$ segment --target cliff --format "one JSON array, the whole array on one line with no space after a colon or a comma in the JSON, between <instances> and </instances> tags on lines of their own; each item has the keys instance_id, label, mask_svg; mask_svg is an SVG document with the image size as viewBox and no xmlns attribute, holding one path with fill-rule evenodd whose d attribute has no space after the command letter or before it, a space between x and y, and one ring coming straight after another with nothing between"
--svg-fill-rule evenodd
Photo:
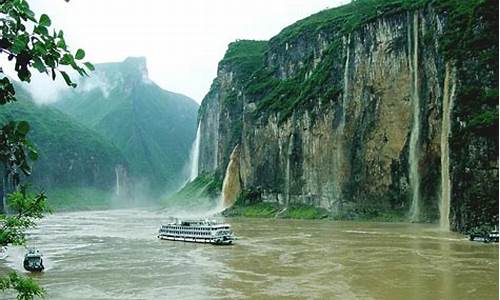
<instances>
[{"instance_id":1,"label":"cliff","mask_svg":"<svg viewBox=\"0 0 500 300\"><path fill-rule=\"evenodd\" d=\"M201 126L199 172L223 176L232 150L239 144L240 179L242 188L259 201L280 203L284 205L305 204L327 209L334 217L349 218L392 212L414 221L441 221L442 226L464 231L479 224L497 224L498 217L498 1L393 1L365 0L321 12L291 25L269 41L238 41L230 44L227 53L219 65L217 77L201 105L198 117Z\"/></svg>"}]
</instances>

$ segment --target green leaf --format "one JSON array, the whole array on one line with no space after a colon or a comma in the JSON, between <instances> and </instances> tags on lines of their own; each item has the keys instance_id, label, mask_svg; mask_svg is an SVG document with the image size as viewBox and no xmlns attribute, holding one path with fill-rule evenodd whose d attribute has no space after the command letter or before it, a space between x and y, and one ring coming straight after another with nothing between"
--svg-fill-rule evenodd
<instances>
[{"instance_id":1,"label":"green leaf","mask_svg":"<svg viewBox=\"0 0 500 300\"><path fill-rule=\"evenodd\" d=\"M75 59L80 60L84 58L85 56L85 51L82 49L78 49L75 55Z\"/></svg>"},{"instance_id":2,"label":"green leaf","mask_svg":"<svg viewBox=\"0 0 500 300\"><path fill-rule=\"evenodd\" d=\"M37 69L40 73L46 73L46 67L42 60L38 57L36 56L32 59L34 60L33 65L33 67Z\"/></svg>"},{"instance_id":3,"label":"green leaf","mask_svg":"<svg viewBox=\"0 0 500 300\"><path fill-rule=\"evenodd\" d=\"M15 39L12 47L11 50L13 53L18 54L24 50L26 48L29 41L29 36L26 34L21 34L23 35L18 35Z\"/></svg>"},{"instance_id":4,"label":"green leaf","mask_svg":"<svg viewBox=\"0 0 500 300\"><path fill-rule=\"evenodd\" d=\"M72 55L67 53L65 54L64 54L60 61L61 64L64 65L69 65L73 63L74 63L74 59Z\"/></svg>"},{"instance_id":5,"label":"green leaf","mask_svg":"<svg viewBox=\"0 0 500 300\"><path fill-rule=\"evenodd\" d=\"M43 14L40 16L39 23L42 27L43 26L47 27L51 25L51 21L48 15L44 14Z\"/></svg>"},{"instance_id":6,"label":"green leaf","mask_svg":"<svg viewBox=\"0 0 500 300\"><path fill-rule=\"evenodd\" d=\"M30 126L28 122L24 121L20 121L17 126L18 131L22 134L25 135L29 132L30 128Z\"/></svg>"},{"instance_id":7,"label":"green leaf","mask_svg":"<svg viewBox=\"0 0 500 300\"><path fill-rule=\"evenodd\" d=\"M67 85L72 87L76 87L76 84L72 82L68 74L64 71L60 71L60 72L64 79Z\"/></svg>"},{"instance_id":8,"label":"green leaf","mask_svg":"<svg viewBox=\"0 0 500 300\"><path fill-rule=\"evenodd\" d=\"M64 38L60 38L57 43L57 47L59 48L66 49L66 44Z\"/></svg>"},{"instance_id":9,"label":"green leaf","mask_svg":"<svg viewBox=\"0 0 500 300\"><path fill-rule=\"evenodd\" d=\"M30 159L34 161L35 160L37 160L39 156L38 157L38 152L34 150L30 150L28 154Z\"/></svg>"},{"instance_id":10,"label":"green leaf","mask_svg":"<svg viewBox=\"0 0 500 300\"><path fill-rule=\"evenodd\" d=\"M95 70L95 68L93 64L89 62L85 62L84 64L87 68L88 70L93 71Z\"/></svg>"},{"instance_id":11,"label":"green leaf","mask_svg":"<svg viewBox=\"0 0 500 300\"><path fill-rule=\"evenodd\" d=\"M39 34L43 36L47 36L49 35L47 27L43 26L39 25L41 26L36 26L35 30L34 31L34 32Z\"/></svg>"}]
</instances>

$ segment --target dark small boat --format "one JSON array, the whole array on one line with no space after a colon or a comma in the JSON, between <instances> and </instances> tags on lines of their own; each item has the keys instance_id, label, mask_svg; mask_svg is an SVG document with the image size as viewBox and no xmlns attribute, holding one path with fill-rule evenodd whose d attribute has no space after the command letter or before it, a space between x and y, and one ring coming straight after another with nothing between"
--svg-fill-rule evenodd
<instances>
[{"instance_id":1,"label":"dark small boat","mask_svg":"<svg viewBox=\"0 0 500 300\"><path fill-rule=\"evenodd\" d=\"M485 226L480 226L472 230L469 234L469 239L472 241L482 241L486 243L494 242L498 243L499 241L499 231L497 226L494 226L494 228L492 228Z\"/></svg>"},{"instance_id":2,"label":"dark small boat","mask_svg":"<svg viewBox=\"0 0 500 300\"><path fill-rule=\"evenodd\" d=\"M40 251L38 249L30 248L26 254L24 260L23 265L26 270L32 272L40 272L44 270L42 255Z\"/></svg>"}]
</instances>

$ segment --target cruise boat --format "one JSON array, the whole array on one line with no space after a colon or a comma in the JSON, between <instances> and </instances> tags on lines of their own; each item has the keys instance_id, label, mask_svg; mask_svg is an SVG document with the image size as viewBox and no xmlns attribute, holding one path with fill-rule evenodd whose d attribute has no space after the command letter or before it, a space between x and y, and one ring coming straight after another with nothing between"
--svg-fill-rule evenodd
<instances>
[{"instance_id":1,"label":"cruise boat","mask_svg":"<svg viewBox=\"0 0 500 300\"><path fill-rule=\"evenodd\" d=\"M204 219L202 220L180 220L178 219L173 222L167 224L161 225L158 236L159 239L189 242L208 243L218 245L227 245L232 243L235 238L229 224L221 223L211 220Z\"/></svg>"}]
</instances>

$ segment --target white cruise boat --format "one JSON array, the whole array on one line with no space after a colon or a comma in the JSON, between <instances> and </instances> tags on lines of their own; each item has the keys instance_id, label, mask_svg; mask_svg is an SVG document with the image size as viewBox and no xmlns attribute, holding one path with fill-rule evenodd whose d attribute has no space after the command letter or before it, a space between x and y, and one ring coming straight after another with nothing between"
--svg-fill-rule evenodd
<instances>
[{"instance_id":1,"label":"white cruise boat","mask_svg":"<svg viewBox=\"0 0 500 300\"><path fill-rule=\"evenodd\" d=\"M204 219L202 220L178 220L161 226L159 231L158 238L168 240L190 242L207 243L219 245L227 245L232 243L235 238L229 224L221 223L211 220Z\"/></svg>"}]
</instances>

